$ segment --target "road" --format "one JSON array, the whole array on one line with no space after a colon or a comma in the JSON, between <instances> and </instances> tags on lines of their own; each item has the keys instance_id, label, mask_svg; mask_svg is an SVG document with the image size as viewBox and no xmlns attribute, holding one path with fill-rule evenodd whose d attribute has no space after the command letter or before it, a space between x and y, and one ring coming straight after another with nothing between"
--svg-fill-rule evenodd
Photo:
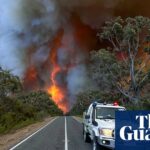
<instances>
[{"instance_id":1,"label":"road","mask_svg":"<svg viewBox=\"0 0 150 150\"><path fill-rule=\"evenodd\" d=\"M32 135L28 137L24 140L19 143L9 150L92 150L92 145L88 143L84 143L83 139L82 130L82 124L73 118L71 117L67 117L63 116L65 117L60 117L53 120L47 125Z\"/></svg>"}]
</instances>

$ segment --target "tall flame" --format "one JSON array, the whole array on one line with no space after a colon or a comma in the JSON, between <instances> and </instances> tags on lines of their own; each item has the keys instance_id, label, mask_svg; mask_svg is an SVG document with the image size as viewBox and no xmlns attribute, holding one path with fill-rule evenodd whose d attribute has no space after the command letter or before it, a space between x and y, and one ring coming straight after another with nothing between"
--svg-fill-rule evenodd
<instances>
[{"instance_id":1,"label":"tall flame","mask_svg":"<svg viewBox=\"0 0 150 150\"><path fill-rule=\"evenodd\" d=\"M57 50L61 45L62 38L63 34L63 31L60 31L57 35L55 39L54 39L52 43L54 44L49 46L53 47L52 48L49 56L49 61L50 61L52 66L52 70L50 76L51 83L50 88L49 86L47 90L50 95L51 95L52 99L57 105L64 113L68 112L68 105L65 103L68 102L64 99L66 98L65 96L66 94L65 87L61 88L63 87L59 86L59 82L58 84L56 78L58 74L62 71L62 69L59 65L57 61Z\"/></svg>"},{"instance_id":2,"label":"tall flame","mask_svg":"<svg viewBox=\"0 0 150 150\"><path fill-rule=\"evenodd\" d=\"M69 111L75 102L77 93L78 93L84 88L84 84L83 80L86 80L85 66L88 61L88 55L89 51L93 49L97 49L98 43L96 38L96 31L89 26L83 23L77 15L73 15L70 20L70 24L68 24L68 28L64 28L59 30L55 35L53 39L49 41L48 48L49 48L48 55L45 60L41 63L33 64L33 69L30 69L30 65L25 76L25 80L26 82L25 87L28 89L32 80L36 82L35 86L30 89L37 89L37 88L46 90L58 107L65 113ZM32 59L34 54L30 53Z\"/></svg>"},{"instance_id":3,"label":"tall flame","mask_svg":"<svg viewBox=\"0 0 150 150\"><path fill-rule=\"evenodd\" d=\"M52 72L51 75L50 79L51 77L51 82L52 82L51 86L47 89L49 94L53 97L52 98L54 101L58 106L64 113L68 112L68 108L67 107L64 103L63 100L64 102L65 95L65 91L61 88L60 87L57 83L55 79L55 78L60 71L62 69L58 66L55 66L55 64Z\"/></svg>"},{"instance_id":4,"label":"tall flame","mask_svg":"<svg viewBox=\"0 0 150 150\"><path fill-rule=\"evenodd\" d=\"M133 1L129 0L88 0L78 0L74 1L64 0L38 0L33 1L25 0L27 1L20 0L16 2L8 1L4 4L0 5L2 23L0 23L0 27L2 30L0 36L0 65L23 78L24 88L27 90L45 90L49 93L56 104L65 112L69 111L75 102L78 94L84 90L86 86L85 84L88 70L86 70L86 63L89 63L89 52L92 50L96 50L108 45L101 43L101 45L96 37L97 30L101 29L101 25L106 21L116 16L120 16L124 17L139 15L150 16L149 5L150 4L149 0L142 1L140 0ZM120 53L118 57L121 61L124 57L128 57L124 53ZM143 59L147 60L146 54ZM144 66L145 62L141 65ZM60 31L62 29L65 31Z\"/></svg>"}]
</instances>

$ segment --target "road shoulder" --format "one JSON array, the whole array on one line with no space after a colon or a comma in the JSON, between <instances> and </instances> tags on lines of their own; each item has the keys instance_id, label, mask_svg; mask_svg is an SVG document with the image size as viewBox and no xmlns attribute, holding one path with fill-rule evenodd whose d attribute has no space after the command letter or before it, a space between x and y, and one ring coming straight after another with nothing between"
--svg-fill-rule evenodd
<instances>
[{"instance_id":1,"label":"road shoulder","mask_svg":"<svg viewBox=\"0 0 150 150\"><path fill-rule=\"evenodd\" d=\"M14 145L30 135L35 132L39 129L45 125L53 119L53 117L47 117L49 118L45 118L44 121L36 123L33 124L28 126L21 129L16 130L15 132L6 134L4 135L0 135L0 150L7 150Z\"/></svg>"}]
</instances>

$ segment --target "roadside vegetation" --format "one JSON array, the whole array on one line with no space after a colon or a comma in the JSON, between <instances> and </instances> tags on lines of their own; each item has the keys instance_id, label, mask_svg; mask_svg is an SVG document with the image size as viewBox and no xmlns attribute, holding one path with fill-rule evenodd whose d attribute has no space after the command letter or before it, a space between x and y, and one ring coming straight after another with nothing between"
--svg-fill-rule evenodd
<instances>
[{"instance_id":1,"label":"roadside vegetation","mask_svg":"<svg viewBox=\"0 0 150 150\"><path fill-rule=\"evenodd\" d=\"M9 132L9 131L17 129L26 126L35 122L40 121L46 117L51 116L62 115L62 111L58 109L56 105L54 103L50 98L48 94L42 91L37 91L25 92L19 78L13 75L8 71L6 71L1 68L0 71L0 134Z\"/></svg>"},{"instance_id":2,"label":"roadside vegetation","mask_svg":"<svg viewBox=\"0 0 150 150\"><path fill-rule=\"evenodd\" d=\"M82 92L78 96L76 104L72 110L71 114L81 114L87 107L91 102L96 101L100 101L113 102L117 100L120 104L126 106L127 109L134 110L150 110L150 48L150 19L142 16L136 16L138 17L122 19L121 17L117 17L116 19L105 22L105 24L102 29L98 32L98 36L102 42L106 43L107 46L102 49L91 52L90 57L90 62L88 66L89 74L89 78L94 82L96 88L91 90Z\"/></svg>"}]
</instances>

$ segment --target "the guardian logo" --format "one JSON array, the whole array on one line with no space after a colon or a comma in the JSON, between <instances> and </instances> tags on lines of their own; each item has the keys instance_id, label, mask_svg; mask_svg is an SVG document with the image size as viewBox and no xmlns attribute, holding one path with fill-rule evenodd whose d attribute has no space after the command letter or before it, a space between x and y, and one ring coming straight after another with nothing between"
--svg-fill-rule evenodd
<instances>
[{"instance_id":1,"label":"the guardian logo","mask_svg":"<svg viewBox=\"0 0 150 150\"><path fill-rule=\"evenodd\" d=\"M116 115L115 138L115 150L134 150L132 149L141 150L150 150L150 111L126 111L120 112L122 111L118 111L117 110Z\"/></svg>"},{"instance_id":2,"label":"the guardian logo","mask_svg":"<svg viewBox=\"0 0 150 150\"><path fill-rule=\"evenodd\" d=\"M147 140L145 141L150 141L150 114L146 115L148 116L142 115L139 116L138 114L135 118L135 122L136 120L139 126L138 125L138 129L133 129L133 127L131 126L123 126L120 130L120 136L122 140L126 140L130 141L133 140L137 141L141 140L139 141ZM148 124L148 128L147 126ZM126 135L128 136L125 136Z\"/></svg>"}]
</instances>

